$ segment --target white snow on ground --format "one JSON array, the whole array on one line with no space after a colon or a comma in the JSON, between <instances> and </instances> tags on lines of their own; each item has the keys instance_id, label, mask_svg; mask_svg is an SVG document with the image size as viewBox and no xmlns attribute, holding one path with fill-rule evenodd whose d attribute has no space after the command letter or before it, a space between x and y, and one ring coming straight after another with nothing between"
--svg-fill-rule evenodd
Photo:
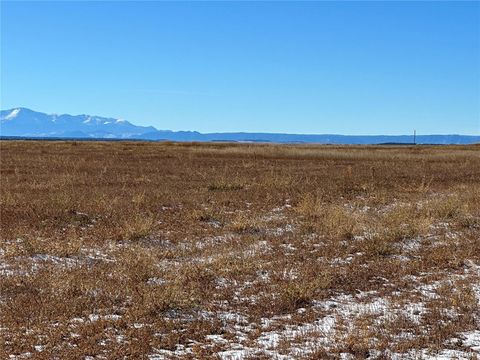
<instances>
[{"instance_id":1,"label":"white snow on ground","mask_svg":"<svg viewBox=\"0 0 480 360\"><path fill-rule=\"evenodd\" d=\"M273 229L267 229L266 232L269 235L276 236L280 236L286 233L293 233L295 229L293 225L289 224L286 224L286 225L282 227L278 227Z\"/></svg>"},{"instance_id":2,"label":"white snow on ground","mask_svg":"<svg viewBox=\"0 0 480 360\"><path fill-rule=\"evenodd\" d=\"M326 315L310 323L283 326L278 330L267 330L286 319L290 319L291 315L280 316L262 319L261 324L262 333L252 343L244 344L243 340L248 338L248 334L257 327L249 323L247 318L240 314L227 312L215 315L229 324L233 323L237 333L237 342L225 339L220 335L213 334L207 336L206 340L222 346L223 350L216 354L223 360L240 360L261 354L274 359L293 359L310 354L320 348L332 348L335 344L335 339L339 336L344 337L348 335L349 331L354 331L353 323L355 319L365 315L375 316L379 323L385 319L390 319L403 314L417 323L425 311L425 304L421 302L409 303L402 306L392 303L388 299L376 296L376 292L360 292L354 296L350 295L339 295L326 300L316 301L312 305ZM428 349L424 349L402 353L388 353L392 359L471 359L472 354L480 355L480 330L460 333L445 344L445 349L435 353ZM181 347L173 351L161 350L149 359L153 360L188 354L192 350L187 347ZM419 291L428 299L432 299L436 289L442 282L436 282L425 286ZM462 344L462 349L449 349L449 344ZM288 354L285 354L285 348L281 349L281 343L288 343ZM342 354L341 358L354 358L347 354ZM341 334L337 326L342 326ZM405 334L406 338L413 335ZM297 311L304 312L305 308Z\"/></svg>"},{"instance_id":3,"label":"white snow on ground","mask_svg":"<svg viewBox=\"0 0 480 360\"><path fill-rule=\"evenodd\" d=\"M476 330L471 332L466 332L459 334L464 338L463 343L464 345L470 347L472 350L477 351L480 353L480 330Z\"/></svg>"},{"instance_id":4,"label":"white snow on ground","mask_svg":"<svg viewBox=\"0 0 480 360\"><path fill-rule=\"evenodd\" d=\"M251 324L243 314L225 311L221 313L208 313L204 316L217 317L236 331L236 338L227 340L222 335L212 334L206 336L207 343L215 344L223 348L217 354L220 359L229 360L239 360L261 354L274 359L293 359L310 354L320 348L332 348L339 336L344 337L354 330L353 321L365 315L375 317L378 323L402 315L419 324L423 314L427 311L426 304L422 300L428 301L439 297L436 291L446 280L433 281L425 283L420 276L407 279L417 285L414 293L421 297L413 302L400 305L388 298L379 296L377 292L359 292L354 295L339 294L326 300L313 301L312 306L322 316L309 323L279 326L277 330L275 325L282 325L282 320L291 319L291 315L262 319L259 336L247 342L253 331L258 330L258 326ZM435 353L428 349L422 349L405 353L388 353L392 359L471 359L473 354L480 354L480 329L460 333L445 343L445 349ZM33 269L47 262L68 267L77 265L82 261L116 261L107 254L98 249L81 249L82 256L74 257L61 257L43 254L36 254L30 257ZM175 245L187 249L204 249L235 240L235 234L225 234L206 238L192 242L186 241ZM177 345L176 350L157 349L148 357L152 360L168 359L174 357L192 355L195 341L184 345ZM253 256L258 253L271 251L272 246L268 241L262 240L253 243L239 254L243 257ZM71 324L104 320L116 321L121 319L120 315L113 314L107 315L90 314L87 318L74 318L70 320ZM467 275L480 275L480 266L470 261L465 263L465 274L452 274L446 282L464 279ZM266 235L278 236L295 231L295 226L288 224L282 227L266 229ZM401 248L405 251L417 251L422 245L422 238L404 240ZM272 215L265 217L264 221L275 221L282 218L282 211L291 206L287 205L271 210ZM343 258L335 258L330 262L340 264L349 263L362 252ZM285 269L283 275L285 279L295 280L297 275L294 269ZM284 249L286 255L297 250L290 242L279 245ZM8 275L11 271L5 263L0 262L0 275ZM480 305L480 284L473 283L472 288ZM257 274L260 281L268 281L270 274L265 271ZM227 279L217 278L217 286L221 287L230 285ZM158 278L149 278L148 284L163 284L165 280ZM18 359L32 357L33 353L26 353L9 358ZM210 263L215 257L191 259ZM37 352L44 351L42 344L34 347ZM354 358L348 354L340 354L340 358ZM123 342L123 335L118 335L117 342ZM140 328L145 325L134 323L133 327ZM6 252L0 249L0 260ZM246 284L233 284L239 289ZM287 342L287 355L284 348L280 349ZM175 266L183 264L176 261ZM300 308L298 312L307 311ZM405 333L405 337L413 335Z\"/></svg>"},{"instance_id":5,"label":"white snow on ground","mask_svg":"<svg viewBox=\"0 0 480 360\"><path fill-rule=\"evenodd\" d=\"M277 330L267 330L277 324L281 324L282 320L289 319L290 315L262 319L261 329L265 330L252 343L244 344L243 340L248 339L248 333L255 329L254 324L249 324L247 318L241 314L226 312L215 315L229 324L233 323L237 333L237 342L224 339L221 335L213 334L206 337L209 342L220 345L225 348L216 354L223 360L240 360L260 354L276 359L293 359L310 354L320 348L332 348L335 344L335 339L339 336L346 336L349 331L353 331L353 320L363 315L371 315L376 316L379 322L384 318L390 318L402 314L406 315L414 320L419 318L426 308L422 302L406 304L403 308L394 308L387 299L376 297L374 292L359 292L356 296L344 295L339 295L324 301L316 301L313 306L323 311L326 315L312 322L298 325L286 325ZM470 359L473 353L480 355L480 330L457 334L457 338L451 339L450 343L457 344L460 339L463 350L448 349L448 343L445 349L437 353L433 353L428 349L413 351L406 353L389 353L392 359L459 359ZM191 353L191 347L177 347L175 351L159 350L149 358L155 360L184 355ZM284 349L280 349L282 342L287 342L289 346L287 356ZM338 333L337 325L343 326L342 334ZM352 358L347 354L343 354L341 358ZM306 311L299 308L298 312Z\"/></svg>"}]
</instances>

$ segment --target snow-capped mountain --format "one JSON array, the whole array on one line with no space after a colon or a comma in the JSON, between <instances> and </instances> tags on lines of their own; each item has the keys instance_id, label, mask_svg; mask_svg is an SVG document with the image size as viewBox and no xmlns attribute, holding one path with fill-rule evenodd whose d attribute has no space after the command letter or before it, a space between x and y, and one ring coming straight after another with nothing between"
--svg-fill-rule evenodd
<instances>
[{"instance_id":1,"label":"snow-capped mountain","mask_svg":"<svg viewBox=\"0 0 480 360\"><path fill-rule=\"evenodd\" d=\"M98 138L134 138L146 133L150 133L157 130L153 127L136 126L125 120L121 119L106 118L97 116L81 115L74 116L66 114L61 115L40 113L26 108L17 108L13 109L0 111L0 135L5 136L40 137L65 137Z\"/></svg>"}]
</instances>

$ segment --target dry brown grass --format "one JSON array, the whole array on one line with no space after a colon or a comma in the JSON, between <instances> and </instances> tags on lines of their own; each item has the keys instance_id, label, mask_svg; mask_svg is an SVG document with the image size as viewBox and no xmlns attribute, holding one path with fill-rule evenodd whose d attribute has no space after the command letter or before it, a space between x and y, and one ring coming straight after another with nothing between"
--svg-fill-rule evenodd
<instances>
[{"instance_id":1,"label":"dry brown grass","mask_svg":"<svg viewBox=\"0 0 480 360\"><path fill-rule=\"evenodd\" d=\"M228 350L239 349L236 355L257 359L285 356L304 359L337 358L342 356L390 358L404 354L408 359L443 352L452 356L475 356L475 345L467 337L480 328L480 146L419 147L279 145L113 142L63 142L5 141L0 143L1 207L0 262L0 359L12 356L45 359L112 358L229 358Z\"/></svg>"}]
</instances>

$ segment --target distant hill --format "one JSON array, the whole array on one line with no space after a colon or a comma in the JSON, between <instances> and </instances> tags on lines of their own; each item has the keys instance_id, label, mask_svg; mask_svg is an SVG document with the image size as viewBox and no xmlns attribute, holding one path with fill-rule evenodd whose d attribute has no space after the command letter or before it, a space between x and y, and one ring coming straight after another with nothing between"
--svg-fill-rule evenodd
<instances>
[{"instance_id":1,"label":"distant hill","mask_svg":"<svg viewBox=\"0 0 480 360\"><path fill-rule=\"evenodd\" d=\"M123 139L189 141L219 141L252 142L299 143L350 144L406 144L414 142L412 135L401 135L397 136L383 135L348 135L326 134L313 135L297 134L263 133L246 133L242 132L230 133L201 133L194 131L180 131L158 130L151 126L147 127L135 125L125 120L86 115L67 115L47 114L24 108L17 108L8 110L1 110L0 115L0 136L9 137L7 136L41 138L112 139ZM463 144L480 143L480 136L458 135L420 135L416 137L417 144Z\"/></svg>"}]
</instances>

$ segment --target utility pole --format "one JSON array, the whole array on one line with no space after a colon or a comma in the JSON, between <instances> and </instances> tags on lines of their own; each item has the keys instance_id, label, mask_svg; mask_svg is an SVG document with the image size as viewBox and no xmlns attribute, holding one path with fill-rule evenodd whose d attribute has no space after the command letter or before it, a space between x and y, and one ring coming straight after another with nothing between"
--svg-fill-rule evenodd
<instances>
[{"instance_id":1,"label":"utility pole","mask_svg":"<svg viewBox=\"0 0 480 360\"><path fill-rule=\"evenodd\" d=\"M413 140L413 144L416 145L416 131L414 128Z\"/></svg>"}]
</instances>

